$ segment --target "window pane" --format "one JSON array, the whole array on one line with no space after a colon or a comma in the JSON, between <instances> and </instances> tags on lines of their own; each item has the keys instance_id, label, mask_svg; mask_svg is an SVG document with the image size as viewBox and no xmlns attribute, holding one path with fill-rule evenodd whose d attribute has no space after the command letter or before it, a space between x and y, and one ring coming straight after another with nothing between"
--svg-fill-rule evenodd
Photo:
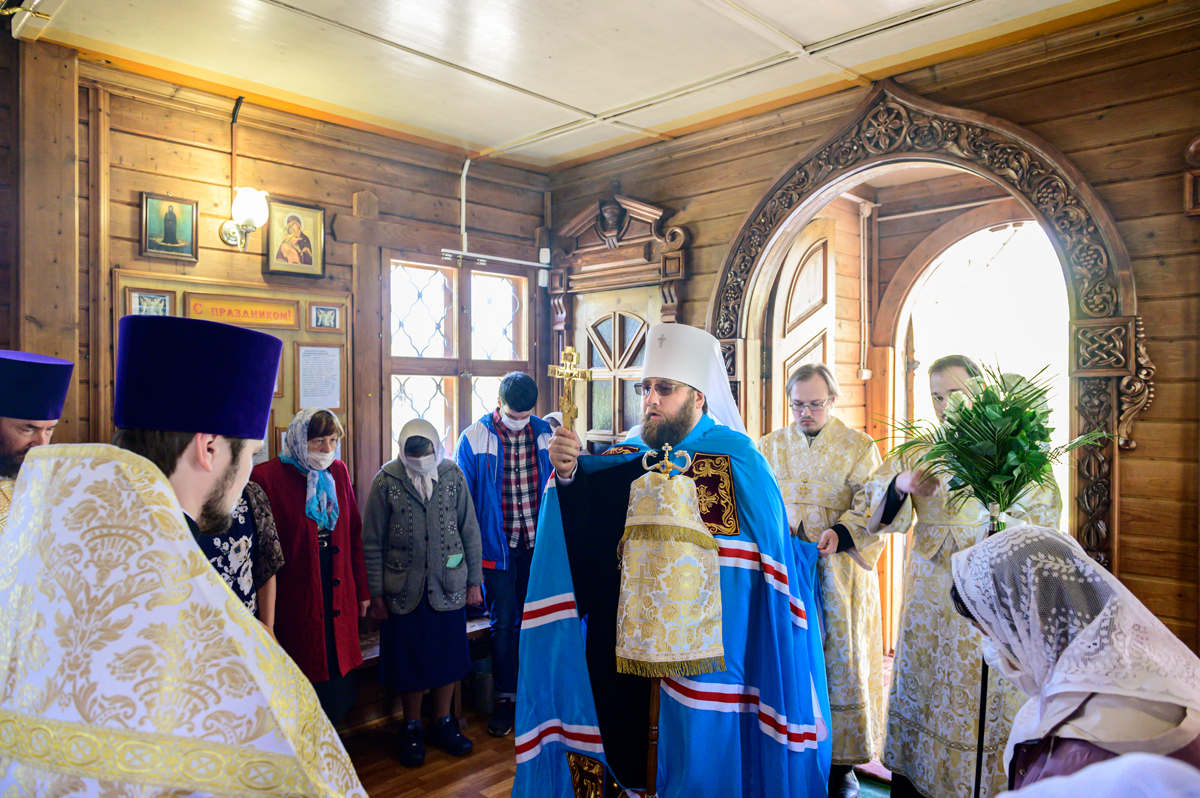
<instances>
[{"instance_id":1,"label":"window pane","mask_svg":"<svg viewBox=\"0 0 1200 798\"><path fill-rule=\"evenodd\" d=\"M472 357L476 359L497 360L524 360L526 350L526 329L525 278L511 276L476 273L471 276L472 332Z\"/></svg>"},{"instance_id":2,"label":"window pane","mask_svg":"<svg viewBox=\"0 0 1200 798\"><path fill-rule=\"evenodd\" d=\"M614 338L613 321L612 317L608 317L595 324L593 328L604 343L610 352L615 351L614 342Z\"/></svg>"},{"instance_id":3,"label":"window pane","mask_svg":"<svg viewBox=\"0 0 1200 798\"><path fill-rule=\"evenodd\" d=\"M607 365L604 360L603 354L600 348L590 341L587 344L589 352L589 359L588 364L590 369L607 369Z\"/></svg>"},{"instance_id":4,"label":"window pane","mask_svg":"<svg viewBox=\"0 0 1200 798\"><path fill-rule=\"evenodd\" d=\"M637 349L634 355L629 361L627 365L628 368L640 368L644 363L646 352L646 340L643 338L641 342L638 343Z\"/></svg>"},{"instance_id":5,"label":"window pane","mask_svg":"<svg viewBox=\"0 0 1200 798\"><path fill-rule=\"evenodd\" d=\"M447 455L451 455L455 444L456 394L454 377L393 375L391 385L392 407L392 458L399 454L398 435L406 422L418 417L431 422L443 435L441 443Z\"/></svg>"},{"instance_id":6,"label":"window pane","mask_svg":"<svg viewBox=\"0 0 1200 798\"><path fill-rule=\"evenodd\" d=\"M603 379L589 383L589 400L593 429L602 430L612 430L614 409L613 404L613 389L611 380Z\"/></svg>"},{"instance_id":7,"label":"window pane","mask_svg":"<svg viewBox=\"0 0 1200 798\"><path fill-rule=\"evenodd\" d=\"M496 409L500 384L503 377L477 377L472 379L471 397L472 411L471 420L476 420Z\"/></svg>"},{"instance_id":8,"label":"window pane","mask_svg":"<svg viewBox=\"0 0 1200 798\"><path fill-rule=\"evenodd\" d=\"M634 387L638 381L632 380L621 380L622 416L621 432L626 432L641 422L641 409L642 397L637 396Z\"/></svg>"},{"instance_id":9,"label":"window pane","mask_svg":"<svg viewBox=\"0 0 1200 798\"><path fill-rule=\"evenodd\" d=\"M643 324L641 320L631 315L620 314L621 332L621 355L624 356Z\"/></svg>"},{"instance_id":10,"label":"window pane","mask_svg":"<svg viewBox=\"0 0 1200 798\"><path fill-rule=\"evenodd\" d=\"M398 357L425 357L446 358L455 356L455 309L454 270L437 267L393 262L390 282L391 334L391 355Z\"/></svg>"}]
</instances>

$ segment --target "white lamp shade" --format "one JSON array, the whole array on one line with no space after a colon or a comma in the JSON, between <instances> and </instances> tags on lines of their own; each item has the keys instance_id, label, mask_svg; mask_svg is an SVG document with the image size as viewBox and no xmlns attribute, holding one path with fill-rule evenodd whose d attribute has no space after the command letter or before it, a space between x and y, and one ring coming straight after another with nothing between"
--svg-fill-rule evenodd
<instances>
[{"instance_id":1,"label":"white lamp shade","mask_svg":"<svg viewBox=\"0 0 1200 798\"><path fill-rule=\"evenodd\" d=\"M248 187L237 187L233 201L231 217L235 224L244 229L256 229L267 223L269 214L267 200L268 192Z\"/></svg>"}]
</instances>

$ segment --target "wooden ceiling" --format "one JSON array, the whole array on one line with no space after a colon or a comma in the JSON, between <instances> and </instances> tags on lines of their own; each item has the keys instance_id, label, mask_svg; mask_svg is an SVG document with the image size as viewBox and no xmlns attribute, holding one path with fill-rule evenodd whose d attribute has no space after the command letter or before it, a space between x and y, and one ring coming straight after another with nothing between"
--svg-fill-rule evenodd
<instances>
[{"instance_id":1,"label":"wooden ceiling","mask_svg":"<svg viewBox=\"0 0 1200 798\"><path fill-rule=\"evenodd\" d=\"M15 37L56 42L80 49L84 57L198 86L461 151L465 155L484 154L548 171L651 143L911 69L1149 5L1151 0L839 0L834 3L788 0L470 0L24 0L37 14L17 12L12 26Z\"/></svg>"}]
</instances>

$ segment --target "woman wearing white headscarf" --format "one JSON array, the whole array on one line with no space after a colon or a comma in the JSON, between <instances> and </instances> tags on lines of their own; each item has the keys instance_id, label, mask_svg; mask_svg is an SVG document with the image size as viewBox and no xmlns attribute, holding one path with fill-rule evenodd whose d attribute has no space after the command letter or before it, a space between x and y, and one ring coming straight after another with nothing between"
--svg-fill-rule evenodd
<instances>
[{"instance_id":1,"label":"woman wearing white headscarf","mask_svg":"<svg viewBox=\"0 0 1200 798\"><path fill-rule=\"evenodd\" d=\"M352 670L362 663L357 618L365 615L370 601L362 553L361 522L347 467L334 456L344 429L330 410L310 408L296 414L288 428L286 440L279 456L254 468L250 479L262 487L268 498L286 563L277 574L275 632L279 642L311 681L329 719L335 724L350 710L356 697Z\"/></svg>"},{"instance_id":2,"label":"woman wearing white headscarf","mask_svg":"<svg viewBox=\"0 0 1200 798\"><path fill-rule=\"evenodd\" d=\"M985 658L1031 697L1016 715L1005 753L1010 785L1017 789L1047 777L1070 774L1092 763L1135 752L1165 755L1200 767L1200 660L1112 575L1089 558L1077 542L1048 528L1021 526L1007 530L953 556L953 600L958 610L985 632Z\"/></svg>"},{"instance_id":3,"label":"woman wearing white headscarf","mask_svg":"<svg viewBox=\"0 0 1200 798\"><path fill-rule=\"evenodd\" d=\"M429 741L451 754L460 757L472 751L473 743L462 734L450 709L454 683L466 676L470 665L466 632L465 604L481 605L483 580L480 530L465 475L452 460L445 459L440 435L431 422L416 418L405 425L399 435L400 456L382 466L372 484L364 511L363 538L366 571L371 597L371 616L381 621L379 681L401 694L405 718L398 757L407 768L422 765L425 754L421 721L421 701L424 690L433 690L436 718Z\"/></svg>"}]
</instances>

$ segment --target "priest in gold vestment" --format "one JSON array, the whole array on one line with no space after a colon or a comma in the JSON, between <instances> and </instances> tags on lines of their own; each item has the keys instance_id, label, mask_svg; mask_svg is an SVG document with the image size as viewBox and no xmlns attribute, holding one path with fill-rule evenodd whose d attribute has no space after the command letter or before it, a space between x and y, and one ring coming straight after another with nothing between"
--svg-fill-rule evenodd
<instances>
[{"instance_id":1,"label":"priest in gold vestment","mask_svg":"<svg viewBox=\"0 0 1200 798\"><path fill-rule=\"evenodd\" d=\"M850 798L860 792L852 765L868 763L876 757L883 733L882 635L878 577L874 570L884 539L867 533L860 513L852 516L847 513L881 460L874 442L866 434L848 427L831 413L840 392L834 373L823 364L805 364L787 382L787 394L795 422L762 438L758 446L779 480L793 536L819 545L818 571L824 599L825 638L824 645L830 702L833 752L829 786L830 797Z\"/></svg>"},{"instance_id":2,"label":"priest in gold vestment","mask_svg":"<svg viewBox=\"0 0 1200 798\"><path fill-rule=\"evenodd\" d=\"M58 358L17 351L0 351L0 535L4 531L13 493L14 483L24 459L33 447L49 444L59 421L71 382L73 363Z\"/></svg>"},{"instance_id":3,"label":"priest in gold vestment","mask_svg":"<svg viewBox=\"0 0 1200 798\"><path fill-rule=\"evenodd\" d=\"M952 554L975 545L985 533L990 519L984 507L972 498L956 511L951 507L948 477L934 478L893 456L877 471L865 488L866 500L855 507L857 512L874 511L870 518L859 518L871 532L902 534L914 528L906 558L900 624L888 702L887 726L882 763L893 772L892 798L959 798L971 795L974 786L983 636L955 610L950 598ZM1016 714L1028 696L992 668L989 677L981 796L993 796L1007 789L1002 755ZM958 354L936 360L928 369L934 408L940 423L947 400L982 372L972 360ZM1016 522L1057 529L1062 507L1058 491L1041 489L1008 511Z\"/></svg>"},{"instance_id":4,"label":"priest in gold vestment","mask_svg":"<svg viewBox=\"0 0 1200 798\"><path fill-rule=\"evenodd\" d=\"M199 320L129 315L121 320L114 409L118 446L88 444L40 446L28 453L15 486L7 531L0 539L0 754L0 795L174 796L366 796L307 679L211 566L193 536L228 524L267 426L282 342L262 333Z\"/></svg>"}]
</instances>

